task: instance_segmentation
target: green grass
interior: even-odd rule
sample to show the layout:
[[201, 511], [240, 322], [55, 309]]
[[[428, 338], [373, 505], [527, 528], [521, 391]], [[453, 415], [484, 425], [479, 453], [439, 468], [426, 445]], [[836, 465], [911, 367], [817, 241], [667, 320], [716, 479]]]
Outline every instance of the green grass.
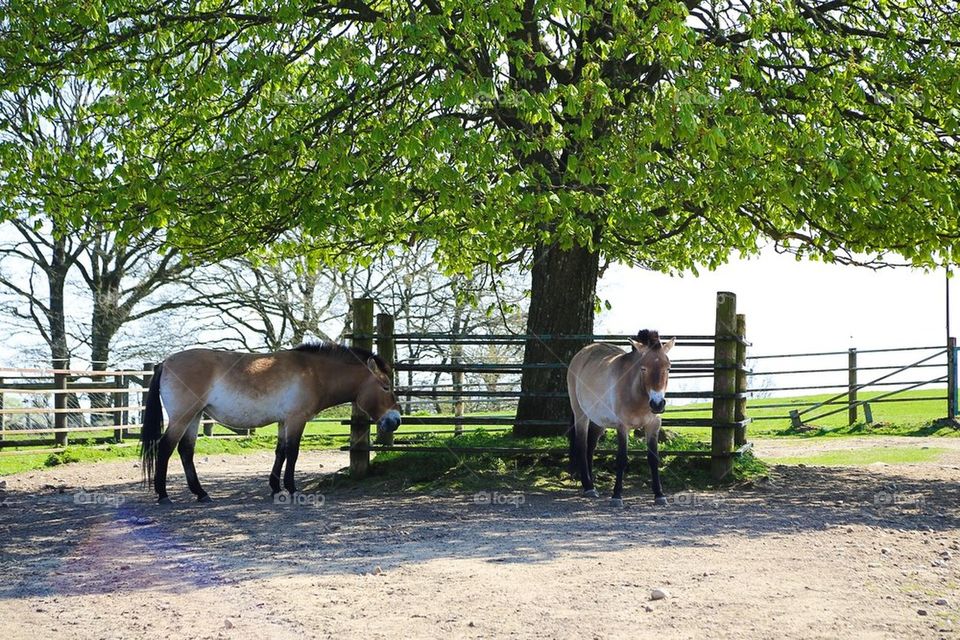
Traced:
[[[945, 414], [945, 401], [936, 399], [945, 395], [945, 390], [907, 391], [897, 397], [908, 398], [905, 402], [872, 404], [875, 424], [870, 425], [860, 422], [851, 426], [846, 425], [846, 411], [817, 421], [813, 426], [799, 431], [792, 429], [788, 418], [762, 419], [766, 417], [787, 416], [790, 407], [804, 408], [830, 398], [828, 394], [786, 398], [767, 398], [748, 401], [747, 414], [755, 420], [748, 426], [748, 437], [752, 439], [776, 436], [806, 438], [875, 435], [960, 437], [960, 430], [938, 424], [935, 420]], [[101, 432], [84, 432], [71, 437], [71, 446], [55, 452], [38, 452], [32, 447], [8, 448], [0, 452], [0, 476], [64, 463], [131, 458], [137, 456], [137, 441], [131, 438], [122, 444], [106, 444], [92, 446], [95, 438], [111, 438], [114, 430], [106, 429]], [[203, 455], [241, 453], [251, 450], [271, 449], [275, 446], [276, 426], [260, 428], [253, 437], [240, 437], [225, 427], [216, 424], [213, 434], [235, 436], [230, 438], [199, 438], [197, 452]], [[346, 442], [349, 427], [338, 422], [349, 417], [349, 407], [343, 406], [326, 411], [317, 418], [328, 420], [310, 422], [305, 431], [304, 448], [337, 448]], [[668, 412], [667, 417], [710, 417], [709, 404], [679, 406]], [[416, 425], [404, 424], [401, 430], [404, 434], [423, 434], [420, 438], [433, 438], [429, 432], [453, 429], [453, 425]], [[675, 429], [687, 441], [709, 442], [710, 428], [684, 427]], [[38, 437], [34, 435], [18, 436], [9, 430], [4, 436], [9, 440]], [[484, 416], [507, 415], [503, 412], [476, 412], [468, 415]], [[860, 398], [869, 400], [882, 392], [860, 393]], [[782, 408], [762, 408], [770, 404], [788, 404]], [[391, 459], [388, 455], [380, 458], [385, 462]], [[483, 437], [492, 437], [492, 432], [487, 431]], [[497, 437], [510, 438], [507, 432]], [[823, 411], [818, 410], [808, 415], [815, 415]]]
[[[847, 426], [848, 415], [845, 409], [837, 414], [813, 421], [800, 430], [794, 430], [788, 417], [791, 409], [801, 410], [827, 400], [837, 394], [823, 394], [782, 398], [748, 399], [746, 414], [753, 420], [748, 427], [749, 437], [792, 436], [802, 437], [880, 435], [917, 436], [960, 436], [960, 430], [937, 423], [946, 413], [945, 389], [907, 391], [892, 397], [904, 400], [899, 402], [877, 402], [871, 404], [875, 424], [865, 424], [863, 407], [858, 408], [859, 423]], [[710, 406], [707, 402], [676, 407], [672, 413], [669, 409], [665, 417], [710, 418]], [[684, 428], [682, 432], [700, 438], [709, 439], [710, 428]], [[843, 405], [829, 405], [803, 415], [804, 420], [838, 408]], [[860, 392], [858, 400], [869, 400], [887, 392]], [[789, 406], [773, 408], [764, 408], [764, 405], [780, 404]]]
[[[433, 453], [409, 451], [380, 452], [372, 462], [369, 476], [358, 483], [342, 476], [327, 477], [317, 488], [359, 488], [392, 492], [475, 491], [485, 489], [508, 491], [544, 491], [575, 488], [580, 484], [567, 473], [567, 439], [562, 437], [518, 439], [509, 434], [478, 431], [458, 437], [423, 439], [424, 444], [450, 447], [450, 453]], [[710, 479], [709, 458], [667, 457], [661, 475], [665, 488], [670, 492], [686, 489], [701, 489], [730, 484], [766, 475], [768, 466], [748, 453], [735, 461], [734, 472], [720, 484]], [[650, 483], [643, 443], [631, 440], [630, 448], [634, 453], [630, 459], [630, 469], [625, 479], [625, 490], [638, 492]], [[615, 478], [614, 455], [597, 455], [594, 467], [597, 487], [602, 491], [611, 489]], [[466, 454], [456, 451], [457, 447], [492, 447], [499, 448], [522, 447], [533, 449], [560, 449], [556, 453], [536, 452], [505, 456], [494, 453]], [[675, 450], [706, 450], [705, 443], [679, 436], [664, 447]], [[610, 448], [614, 444], [608, 438], [601, 448]]]
[[[54, 451], [32, 452], [10, 451], [0, 454], [0, 476], [76, 462], [97, 462], [124, 459], [137, 459], [139, 447], [135, 440], [130, 440], [120, 444], [86, 444], [82, 441]], [[276, 445], [276, 433], [259, 433], [252, 437], [232, 438], [228, 439], [204, 437], [198, 438], [195, 453], [199, 455], [222, 455], [241, 454], [259, 450], [272, 450]], [[339, 448], [346, 440], [323, 435], [312, 435], [304, 438], [301, 444], [301, 450]]]
[[940, 457], [947, 449], [937, 448], [898, 447], [879, 447], [847, 450], [821, 452], [805, 456], [792, 456], [780, 458], [771, 458], [769, 462], [790, 465], [802, 464], [814, 466], [861, 466], [875, 463], [898, 464], [920, 463], [933, 461]]

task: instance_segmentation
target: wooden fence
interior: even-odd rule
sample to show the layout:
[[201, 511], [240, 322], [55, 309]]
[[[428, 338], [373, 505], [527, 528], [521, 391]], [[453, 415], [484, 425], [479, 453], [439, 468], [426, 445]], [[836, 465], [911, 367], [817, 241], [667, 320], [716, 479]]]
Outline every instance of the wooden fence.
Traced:
[[[513, 346], [516, 355], [530, 339], [554, 344], [562, 341], [626, 343], [630, 335], [498, 335], [406, 334], [393, 333], [393, 319], [385, 313], [374, 317], [374, 300], [360, 299], [353, 301], [353, 345], [369, 349], [376, 345], [379, 355], [392, 364], [398, 380], [406, 379], [407, 385], [397, 384], [397, 392], [406, 410], [401, 429], [391, 437], [371, 444], [369, 420], [357, 412], [350, 420], [350, 444], [343, 449], [350, 451], [351, 474], [359, 477], [366, 473], [372, 451], [407, 450], [468, 453], [454, 446], [428, 447], [413, 441], [423, 435], [423, 427], [439, 427], [429, 433], [459, 433], [472, 429], [503, 430], [524, 427], [567, 427], [568, 420], [542, 419], [518, 420], [512, 410], [523, 393], [518, 384], [523, 371], [531, 369], [564, 369], [567, 363], [557, 361], [529, 363], [513, 360], [491, 361], [480, 353], [471, 357], [468, 347]], [[712, 401], [711, 418], [671, 417], [668, 412], [662, 423], [668, 428], [710, 427], [712, 435], [708, 451], [661, 451], [661, 455], [710, 456], [714, 476], [722, 477], [729, 473], [735, 456], [747, 448], [745, 406], [747, 373], [744, 367], [746, 354], [745, 317], [736, 313], [736, 295], [728, 292], [717, 293], [717, 309], [713, 335], [672, 335], [678, 342], [671, 354], [672, 380], [712, 379], [712, 391], [669, 392], [670, 399], [695, 399]], [[431, 351], [447, 355], [430, 363], [421, 357], [413, 361], [397, 357], [398, 348], [408, 353], [424, 351], [412, 347], [426, 344], [438, 347]], [[482, 408], [484, 404], [492, 404], [507, 410], [495, 413], [480, 410], [469, 416], [468, 407]], [[565, 390], [530, 394], [537, 398], [566, 398]], [[416, 407], [440, 408], [442, 404], [448, 412], [435, 411], [430, 415], [417, 415]], [[517, 448], [482, 451], [524, 454], [540, 450]], [[449, 385], [438, 384], [442, 375], [450, 378]]]
[[[71, 433], [96, 442], [121, 442], [128, 438], [138, 439], [146, 393], [153, 375], [153, 363], [144, 363], [141, 370], [109, 370], [101, 371], [43, 368], [0, 368], [0, 447], [47, 446], [67, 446]], [[201, 422], [204, 435], [212, 435], [215, 421], [205, 417]], [[253, 429], [242, 431], [248, 435], [253, 433]]]
[[[120, 441], [129, 436], [131, 431], [139, 430], [143, 394], [152, 374], [152, 366], [145, 365], [141, 370], [88, 371], [84, 370], [27, 368], [0, 368], [0, 446], [67, 445], [69, 433], [104, 433], [112, 430], [112, 434], [101, 438]], [[45, 434], [48, 438], [36, 438]]]
[[[710, 448], [703, 451], [662, 451], [663, 455], [709, 455], [715, 476], [723, 476], [747, 445], [747, 396], [802, 391], [835, 392], [831, 398], [804, 407], [772, 397], [750, 403], [754, 409], [783, 409], [783, 414], [754, 416], [753, 420], [790, 419], [795, 426], [809, 424], [838, 413], [847, 412], [849, 423], [857, 422], [861, 410], [869, 423], [876, 404], [916, 399], [897, 396], [907, 390], [946, 383], [946, 393], [929, 398], [930, 402], [945, 402], [947, 419], [957, 419], [957, 350], [955, 338], [945, 347], [922, 347], [750, 356], [754, 371], [747, 370], [746, 317], [736, 313], [736, 295], [719, 292], [713, 335], [679, 335], [672, 355], [671, 400], [710, 401], [710, 418], [684, 417], [692, 410], [671, 402], [662, 422], [667, 428], [710, 427]], [[404, 409], [403, 427], [392, 437], [372, 444], [369, 421], [355, 410], [350, 420], [324, 419], [346, 427], [339, 435], [349, 438], [351, 471], [358, 476], [367, 472], [371, 452], [415, 448], [426, 451], [431, 449], [418, 443], [426, 435], [460, 434], [472, 429], [505, 430], [517, 427], [516, 404], [524, 393], [519, 386], [522, 372], [531, 368], [564, 368], [564, 362], [522, 363], [522, 349], [527, 340], [626, 343], [627, 335], [568, 336], [412, 334], [394, 332], [394, 319], [385, 313], [374, 316], [374, 301], [360, 298], [353, 303], [353, 345], [374, 349], [394, 366], [398, 394]], [[154, 369], [147, 362], [140, 370], [89, 371], [81, 370], [0, 368], [0, 446], [67, 445], [69, 433], [112, 442], [139, 436], [143, 400]], [[819, 376], [816, 384], [792, 383], [764, 387], [759, 381], [772, 375], [782, 380], [794, 376]], [[882, 354], [918, 354], [906, 364], [868, 361]], [[829, 366], [796, 367], [794, 361], [820, 357], [843, 359]], [[566, 427], [566, 421], [538, 419], [523, 421], [524, 426]], [[844, 375], [843, 383], [825, 384], [818, 380], [827, 374]], [[566, 398], [564, 390], [532, 395], [550, 399]], [[867, 389], [885, 389], [881, 395], [866, 399], [859, 395]], [[204, 420], [204, 435], [215, 435], [213, 420]], [[682, 384], [698, 380], [702, 390], [682, 390]], [[519, 448], [498, 453], [528, 453], [532, 450]], [[443, 446], [435, 450], [455, 453], [457, 448]], [[503, 348], [496, 358], [489, 355], [494, 347]], [[902, 380], [904, 374], [920, 379]]]
[[[829, 395], [824, 399], [798, 408], [796, 401], [785, 402], [772, 396], [751, 403], [751, 409], [776, 410], [752, 419], [757, 420], [788, 420], [794, 428], [819, 424], [823, 419], [846, 412], [846, 424], [852, 425], [858, 422], [873, 423], [875, 407], [901, 402], [940, 404], [946, 422], [955, 422], [957, 415], [957, 350], [955, 338], [950, 338], [946, 346], [929, 346], [870, 349], [807, 353], [778, 354], [751, 356], [752, 370], [749, 374], [748, 395], [787, 393], [795, 396], [805, 392]], [[904, 395], [910, 391], [932, 387], [943, 391], [936, 395], [920, 398]], [[756, 381], [775, 376], [781, 381], [777, 385], [759, 386]], [[821, 362], [821, 366], [812, 365], [797, 367], [798, 362]], [[867, 398], [860, 395], [866, 390], [881, 391]], [[816, 378], [813, 382], [805, 383], [811, 376]]]

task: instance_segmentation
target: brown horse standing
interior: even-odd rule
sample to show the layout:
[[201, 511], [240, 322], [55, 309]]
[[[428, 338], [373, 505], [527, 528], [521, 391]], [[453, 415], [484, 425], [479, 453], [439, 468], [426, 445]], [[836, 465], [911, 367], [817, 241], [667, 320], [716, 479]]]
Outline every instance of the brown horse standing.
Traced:
[[658, 435], [666, 402], [665, 398], [670, 364], [667, 354], [674, 345], [674, 338], [662, 345], [657, 331], [642, 330], [632, 342], [632, 352], [625, 352], [613, 345], [601, 343], [588, 345], [576, 354], [568, 367], [567, 384], [574, 422], [569, 434], [572, 467], [579, 472], [585, 496], [600, 497], [593, 484], [592, 465], [597, 442], [606, 428], [616, 428], [618, 437], [617, 474], [611, 505], [622, 506], [623, 475], [627, 465], [627, 445], [629, 430], [636, 428], [644, 429], [649, 464], [656, 504], [666, 504], [659, 476]]
[[[174, 354], [157, 366], [148, 393], [141, 436], [141, 454], [145, 479], [149, 483], [152, 474], [159, 504], [170, 503], [166, 488], [167, 465], [174, 448], [179, 452], [189, 487], [201, 503], [211, 499], [201, 487], [193, 461], [200, 416], [205, 412], [219, 422], [239, 429], [259, 427], [278, 422], [278, 440], [275, 460], [269, 481], [273, 494], [280, 493], [280, 473], [286, 461], [283, 485], [291, 494], [295, 492], [294, 471], [305, 423], [322, 410], [342, 403], [353, 402], [377, 424], [379, 432], [394, 432], [400, 424], [399, 406], [392, 388], [392, 375], [389, 367], [380, 357], [363, 349], [325, 343], [302, 345], [290, 350], [264, 354], [247, 354], [205, 349], [191, 349]], [[161, 398], [170, 419], [169, 428], [161, 434], [163, 423]]]

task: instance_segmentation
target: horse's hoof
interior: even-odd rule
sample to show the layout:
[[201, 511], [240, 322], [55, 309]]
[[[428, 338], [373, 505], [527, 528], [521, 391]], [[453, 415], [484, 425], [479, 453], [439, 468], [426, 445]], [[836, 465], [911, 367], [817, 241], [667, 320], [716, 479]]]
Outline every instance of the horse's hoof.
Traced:
[[169, 497], [165, 496], [159, 498], [157, 504], [162, 505], [173, 505], [172, 501]]
[[665, 496], [661, 495], [655, 497], [655, 505], [662, 506], [664, 506], [668, 504], [667, 498]]
[[584, 490], [583, 493], [583, 497], [594, 498], [598, 498], [600, 497], [599, 492], [595, 489], [591, 489], [589, 490]]
[[210, 503], [213, 501], [212, 500], [209, 495], [205, 493], [197, 498], [197, 502], [200, 503]]
[[624, 505], [623, 500], [624, 499], [615, 497], [610, 499], [609, 505], [612, 507], [623, 507]]

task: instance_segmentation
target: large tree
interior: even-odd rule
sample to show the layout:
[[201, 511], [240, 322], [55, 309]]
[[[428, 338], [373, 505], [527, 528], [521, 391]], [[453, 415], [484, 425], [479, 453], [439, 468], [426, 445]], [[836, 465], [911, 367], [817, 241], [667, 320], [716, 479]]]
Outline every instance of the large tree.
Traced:
[[[170, 225], [172, 242], [191, 250], [223, 255], [244, 250], [298, 224], [335, 254], [363, 255], [367, 248], [424, 236], [437, 240], [437, 259], [452, 269], [519, 261], [533, 270], [528, 334], [586, 334], [592, 330], [600, 258], [667, 270], [716, 266], [734, 250], [749, 253], [771, 239], [787, 250], [831, 260], [853, 261], [855, 254], [895, 251], [917, 266], [937, 264], [958, 242], [957, 194], [960, 19], [953, 5], [913, 0], [715, 0], [451, 2], [440, 0], [368, 1], [238, 0], [186, 1], [13, 2], [0, 26], [0, 88], [50, 91], [75, 74], [97, 78], [111, 89], [98, 112], [131, 122], [117, 141], [141, 159], [116, 176], [109, 221], [127, 230], [143, 222]], [[580, 343], [530, 340], [525, 360], [567, 360]], [[526, 374], [524, 390], [562, 387], [562, 371]], [[519, 417], [564, 414], [561, 401], [545, 408], [521, 402]]]

